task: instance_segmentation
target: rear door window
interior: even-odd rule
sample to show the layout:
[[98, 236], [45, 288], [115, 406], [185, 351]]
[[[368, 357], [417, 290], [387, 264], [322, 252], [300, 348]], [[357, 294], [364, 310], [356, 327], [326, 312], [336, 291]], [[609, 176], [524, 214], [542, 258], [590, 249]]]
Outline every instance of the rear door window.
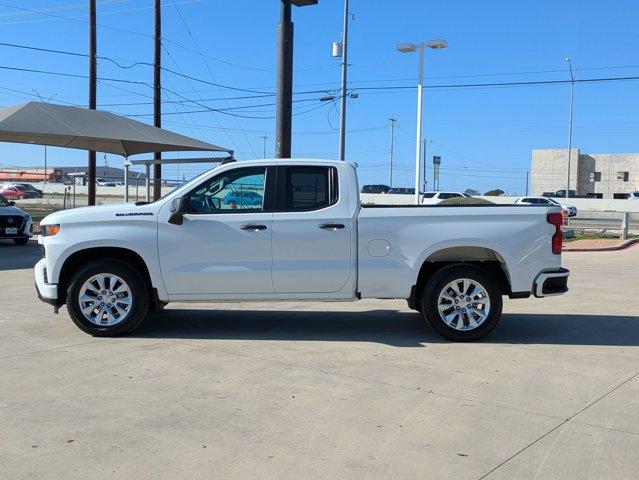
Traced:
[[280, 211], [310, 211], [325, 208], [336, 203], [338, 198], [337, 170], [333, 167], [311, 166], [278, 167], [278, 189], [276, 209]]

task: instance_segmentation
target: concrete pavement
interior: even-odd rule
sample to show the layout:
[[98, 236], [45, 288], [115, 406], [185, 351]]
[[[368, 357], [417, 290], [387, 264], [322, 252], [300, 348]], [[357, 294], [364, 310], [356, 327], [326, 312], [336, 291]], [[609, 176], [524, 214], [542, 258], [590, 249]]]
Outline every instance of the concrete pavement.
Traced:
[[31, 268], [40, 253], [35, 245], [22, 248], [0, 242], [0, 478], [22, 479], [97, 478], [244, 478], [276, 479], [355, 478], [530, 479], [636, 478], [639, 465], [639, 300], [635, 293], [639, 247], [617, 252], [564, 254], [565, 263], [572, 271], [569, 295], [539, 300], [506, 300], [503, 320], [491, 336], [476, 344], [454, 344], [439, 339], [403, 301], [365, 301], [354, 303], [243, 303], [204, 305], [173, 305], [153, 317], [131, 338], [94, 339], [76, 329], [63, 309], [58, 317], [35, 297]]

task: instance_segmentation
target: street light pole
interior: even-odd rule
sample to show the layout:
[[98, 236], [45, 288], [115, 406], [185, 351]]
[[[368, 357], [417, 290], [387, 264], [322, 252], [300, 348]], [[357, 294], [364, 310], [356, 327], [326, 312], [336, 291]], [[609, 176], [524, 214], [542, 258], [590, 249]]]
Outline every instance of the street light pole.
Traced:
[[568, 63], [571, 79], [570, 95], [569, 110], [569, 127], [568, 150], [567, 182], [565, 197], [569, 198], [570, 185], [571, 163], [572, 138], [573, 122], [573, 110], [574, 88], [575, 82], [574, 75], [571, 62], [571, 60], [568, 56], [565, 61]]
[[318, 4], [318, 0], [281, 0], [281, 7], [280, 22], [278, 28], [277, 80], [276, 85], [276, 127], [275, 138], [276, 142], [275, 153], [275, 158], [291, 158], [292, 107], [293, 63], [293, 51], [294, 27], [291, 18], [291, 4], [300, 7]]
[[339, 161], [345, 161], [345, 155], [346, 103], [347, 76], [348, 62], [348, 32], [349, 2], [348, 0], [344, 0], [343, 30], [342, 31], [342, 59], [341, 82], [341, 95], [340, 104], [341, 102], [340, 117], [339, 144]]
[[403, 53], [419, 52], [419, 71], [417, 93], [417, 112], [416, 141], [415, 164], [415, 192], [414, 196], [415, 204], [419, 205], [419, 194], [420, 172], [421, 152], [422, 130], [422, 109], [423, 87], [424, 51], [425, 48], [440, 49], [448, 47], [447, 40], [430, 40], [416, 45], [411, 43], [401, 44], [397, 45], [397, 50]]
[[281, 0], [281, 15], [278, 30], [278, 48], [277, 71], [276, 98], [276, 143], [275, 154], [276, 158], [290, 158], [291, 154], [292, 102], [292, 88], [293, 74], [292, 70], [293, 56], [293, 24], [291, 20], [291, 0]]
[[423, 107], [422, 103], [423, 97], [423, 76], [424, 54], [424, 45], [423, 43], [419, 45], [419, 72], [417, 92], [417, 111], [416, 142], [415, 165], [415, 191], [414, 196], [415, 204], [419, 206], [419, 194], [420, 174], [421, 152], [422, 128], [422, 111]]

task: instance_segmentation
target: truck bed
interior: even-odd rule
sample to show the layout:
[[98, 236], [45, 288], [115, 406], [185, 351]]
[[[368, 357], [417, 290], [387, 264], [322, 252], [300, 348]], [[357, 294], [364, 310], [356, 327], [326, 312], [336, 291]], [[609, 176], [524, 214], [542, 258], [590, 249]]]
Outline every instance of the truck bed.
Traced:
[[446, 261], [447, 257], [463, 258], [482, 261], [499, 261], [508, 277], [513, 292], [531, 292], [535, 278], [541, 270], [561, 267], [561, 257], [552, 253], [551, 240], [556, 228], [547, 222], [547, 213], [560, 211], [559, 207], [528, 205], [508, 205], [488, 204], [463, 206], [447, 205], [407, 205], [403, 206], [387, 205], [362, 206], [358, 219], [359, 245], [358, 276], [359, 290], [363, 297], [407, 297], [424, 261]]

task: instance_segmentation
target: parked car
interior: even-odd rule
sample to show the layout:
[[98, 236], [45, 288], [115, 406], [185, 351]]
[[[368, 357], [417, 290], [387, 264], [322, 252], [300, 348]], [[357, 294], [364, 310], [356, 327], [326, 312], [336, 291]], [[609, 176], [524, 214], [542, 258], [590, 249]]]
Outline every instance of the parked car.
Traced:
[[402, 187], [395, 187], [390, 189], [387, 193], [392, 194], [398, 194], [413, 195], [415, 194], [415, 190], [414, 188]]
[[630, 192], [630, 194], [628, 198], [632, 200], [639, 200], [639, 191], [633, 191], [635, 192]]
[[425, 192], [422, 197], [422, 204], [427, 205], [434, 205], [439, 203], [444, 200], [451, 198], [457, 198], [462, 197], [467, 198], [471, 197], [465, 193], [458, 192], [436, 191], [432, 191], [428, 192]]
[[[480, 339], [495, 327], [501, 315], [503, 294], [513, 298], [541, 297], [566, 293], [569, 271], [561, 267], [562, 217], [559, 206], [545, 205], [527, 207], [489, 204], [485, 205], [418, 208], [413, 206], [361, 205], [356, 168], [348, 162], [292, 159], [275, 164], [266, 160], [221, 164], [151, 204], [115, 204], [58, 211], [42, 219], [40, 241], [46, 253], [34, 269], [38, 296], [56, 309], [65, 304], [72, 320], [82, 330], [97, 337], [127, 334], [139, 325], [150, 310], [159, 310], [170, 301], [297, 300], [354, 301], [361, 298], [406, 299], [438, 333], [449, 339], [463, 341]], [[258, 186], [264, 205], [232, 213], [218, 200], [246, 183]]]
[[231, 205], [233, 202], [237, 207], [248, 206], [261, 206], [263, 202], [263, 197], [257, 193], [252, 191], [233, 191], [226, 194], [223, 201], [224, 205]]
[[34, 198], [32, 193], [23, 188], [18, 187], [14, 185], [11, 185], [6, 187], [0, 187], [0, 195], [10, 200], [21, 200], [25, 199]]
[[[566, 192], [565, 188], [560, 190], [555, 191], [557, 192], [545, 192], [541, 195], [544, 197], [566, 198]], [[569, 198], [576, 198], [577, 194], [576, 190], [569, 190]]]
[[361, 193], [376, 194], [384, 194], [389, 193], [390, 187], [387, 185], [380, 184], [377, 184], [373, 185], [364, 185], [361, 190]]
[[14, 201], [9, 201], [0, 194], [0, 239], [11, 239], [16, 245], [25, 245], [33, 235], [33, 224], [31, 216], [26, 212], [15, 206]]
[[15, 183], [12, 185], [27, 191], [31, 196], [31, 198], [43, 198], [43, 191], [39, 189], [28, 183]]
[[577, 215], [577, 209], [575, 206], [561, 203], [556, 200], [552, 198], [540, 197], [521, 197], [516, 200], [515, 204], [547, 205], [556, 205], [567, 211], [569, 217], [573, 217]]

